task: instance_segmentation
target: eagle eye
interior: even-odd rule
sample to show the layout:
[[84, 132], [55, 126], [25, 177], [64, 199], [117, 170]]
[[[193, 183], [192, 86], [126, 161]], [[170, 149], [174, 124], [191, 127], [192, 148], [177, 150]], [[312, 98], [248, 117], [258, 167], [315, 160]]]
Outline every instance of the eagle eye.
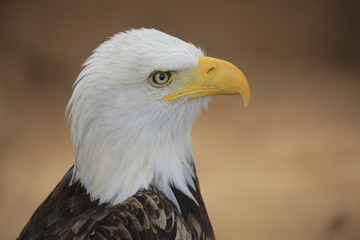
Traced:
[[162, 87], [163, 86], [167, 85], [171, 81], [172, 77], [172, 74], [168, 71], [155, 71], [151, 76], [151, 81], [153, 85]]

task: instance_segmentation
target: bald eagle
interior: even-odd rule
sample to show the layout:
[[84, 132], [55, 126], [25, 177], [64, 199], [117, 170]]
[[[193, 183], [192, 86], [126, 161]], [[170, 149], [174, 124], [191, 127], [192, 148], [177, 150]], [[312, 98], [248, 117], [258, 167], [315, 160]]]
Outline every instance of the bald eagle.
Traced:
[[202, 50], [189, 43], [154, 29], [136, 29], [117, 34], [99, 46], [85, 62], [83, 68], [74, 85], [73, 93], [67, 108], [71, 129], [75, 163], [50, 194], [38, 208], [20, 234], [19, 239], [216, 239], [200, 191], [193, 155], [190, 135], [193, 121], [207, 105], [211, 94], [241, 94], [246, 107], [250, 99], [250, 91], [248, 83], [241, 71], [229, 62], [205, 56]]

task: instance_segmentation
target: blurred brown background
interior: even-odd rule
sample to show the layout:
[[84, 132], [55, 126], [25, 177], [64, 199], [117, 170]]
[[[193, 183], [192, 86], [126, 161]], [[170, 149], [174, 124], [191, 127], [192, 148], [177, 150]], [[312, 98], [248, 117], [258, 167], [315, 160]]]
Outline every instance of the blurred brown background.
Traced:
[[80, 70], [80, 66], [96, 46], [116, 33], [130, 28], [153, 27], [200, 46], [210, 55], [230, 61], [243, 70], [251, 85], [252, 99], [248, 108], [244, 109], [241, 98], [236, 96], [214, 97], [208, 111], [195, 123], [193, 134], [194, 151], [203, 194], [218, 239], [281, 240], [307, 240], [360, 239], [360, 60], [359, 1], [275, 1], [120, 1], [111, 0], [71, 1], [23, 1], [0, 1], [0, 235], [0, 239], [15, 239], [36, 208], [74, 162], [69, 130], [64, 117], [65, 106], [71, 94], [71, 87]]

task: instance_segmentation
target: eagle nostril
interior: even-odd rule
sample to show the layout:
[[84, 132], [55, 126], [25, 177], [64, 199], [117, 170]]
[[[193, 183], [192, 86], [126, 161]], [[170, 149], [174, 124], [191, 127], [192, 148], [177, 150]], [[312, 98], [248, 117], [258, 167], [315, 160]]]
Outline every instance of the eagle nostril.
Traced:
[[210, 78], [215, 74], [216, 70], [216, 68], [214, 67], [212, 67], [208, 69], [206, 73], [209, 78]]

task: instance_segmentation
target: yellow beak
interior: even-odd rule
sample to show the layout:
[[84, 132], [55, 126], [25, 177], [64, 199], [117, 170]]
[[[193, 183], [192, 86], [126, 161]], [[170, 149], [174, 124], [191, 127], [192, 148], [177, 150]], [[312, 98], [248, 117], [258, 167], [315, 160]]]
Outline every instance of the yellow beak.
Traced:
[[191, 70], [194, 77], [190, 79], [182, 89], [178, 90], [171, 94], [164, 97], [163, 100], [168, 101], [184, 96], [191, 95], [191, 99], [212, 95], [228, 95], [241, 94], [246, 108], [248, 106], [250, 99], [250, 88], [247, 80], [243, 73], [236, 67], [232, 64], [226, 61], [209, 57], [199, 57], [199, 68], [193, 69]]

